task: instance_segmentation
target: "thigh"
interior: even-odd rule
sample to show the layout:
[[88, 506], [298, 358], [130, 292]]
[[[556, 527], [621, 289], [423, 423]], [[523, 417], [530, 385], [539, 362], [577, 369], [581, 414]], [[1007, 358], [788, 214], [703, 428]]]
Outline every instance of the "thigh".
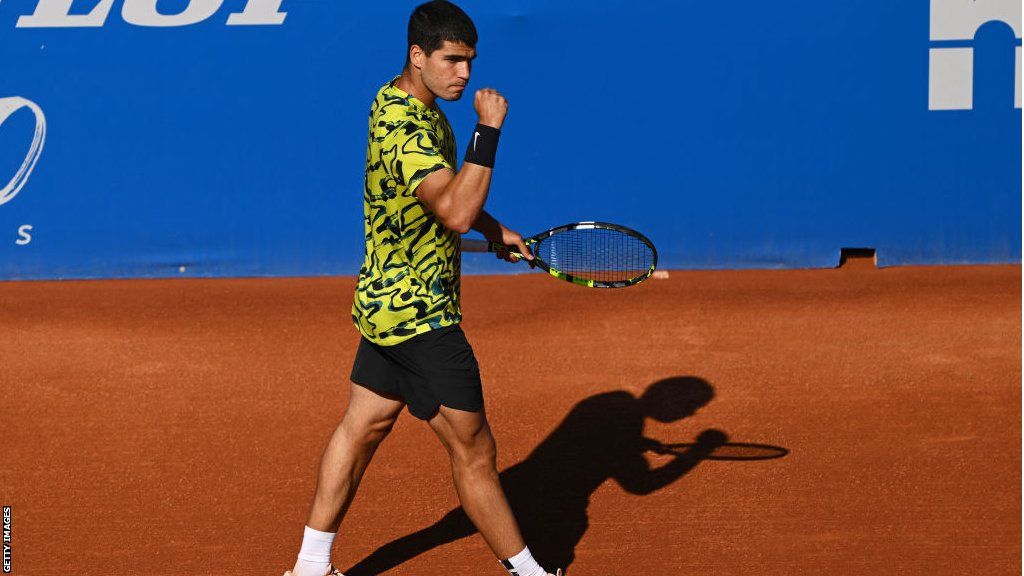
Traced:
[[353, 382], [351, 386], [350, 395], [343, 422], [354, 427], [363, 429], [368, 428], [383, 427], [390, 428], [406, 404], [401, 398], [390, 394], [379, 392]]

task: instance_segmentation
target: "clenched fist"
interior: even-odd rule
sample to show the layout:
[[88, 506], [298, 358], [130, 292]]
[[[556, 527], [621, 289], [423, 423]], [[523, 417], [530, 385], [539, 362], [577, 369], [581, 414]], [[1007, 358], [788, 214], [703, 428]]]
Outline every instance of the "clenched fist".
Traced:
[[475, 94], [474, 103], [474, 107], [479, 117], [479, 123], [493, 128], [500, 129], [507, 113], [508, 107], [508, 101], [499, 93], [495, 89], [486, 88], [478, 90]]

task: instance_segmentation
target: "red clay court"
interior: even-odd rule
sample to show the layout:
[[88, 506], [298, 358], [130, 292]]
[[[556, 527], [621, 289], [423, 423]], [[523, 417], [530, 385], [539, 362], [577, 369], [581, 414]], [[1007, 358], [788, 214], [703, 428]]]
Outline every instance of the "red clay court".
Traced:
[[[697, 574], [996, 575], [1021, 573], [1021, 269], [1020, 265], [820, 270], [680, 272], [625, 290], [586, 290], [538, 275], [463, 278], [464, 327], [483, 369], [487, 407], [499, 448], [499, 465], [531, 547], [561, 548], [569, 555], [569, 575]], [[320, 454], [345, 406], [357, 334], [349, 319], [354, 278], [0, 282], [3, 400], [3, 464], [0, 468], [0, 502], [12, 508], [12, 558], [15, 575], [190, 574], [279, 574], [292, 566], [313, 491]], [[427, 426], [404, 413], [372, 464], [334, 545], [334, 561], [347, 574], [503, 574], [479, 535], [466, 536], [445, 453]], [[675, 457], [633, 450], [644, 437], [667, 443], [691, 442], [705, 429], [722, 430], [732, 442], [766, 444], [788, 450], [782, 459], [698, 462], [662, 487], [656, 469]], [[644, 422], [634, 400], [655, 383], [668, 380], [679, 390], [711, 388], [715, 397], [692, 416], [673, 423]], [[557, 509], [559, 522], [535, 522], [541, 508]]]

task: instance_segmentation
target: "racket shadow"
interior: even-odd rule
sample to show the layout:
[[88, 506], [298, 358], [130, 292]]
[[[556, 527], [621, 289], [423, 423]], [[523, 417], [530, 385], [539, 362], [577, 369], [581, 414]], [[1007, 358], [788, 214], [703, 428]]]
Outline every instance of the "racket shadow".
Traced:
[[[789, 449], [779, 446], [764, 444], [729, 442], [713, 449], [704, 459], [711, 460], [734, 461], [745, 461], [768, 460], [782, 458], [789, 454]], [[697, 443], [674, 443], [660, 446], [665, 450], [661, 453], [679, 454], [696, 447]]]
[[[642, 434], [645, 419], [652, 418], [661, 422], [674, 422], [693, 414], [715, 396], [712, 386], [703, 379], [695, 377], [675, 377], [654, 382], [639, 398], [626, 391], [608, 392], [586, 398], [574, 406], [557, 428], [533, 450], [525, 460], [500, 472], [500, 479], [527, 544], [540, 564], [550, 570], [569, 567], [574, 560], [576, 547], [589, 526], [587, 511], [591, 494], [610, 478], [631, 494], [646, 495], [670, 485], [701, 463], [713, 449], [698, 442], [688, 449], [681, 449], [665, 464], [652, 469], [643, 455], [650, 443]], [[461, 507], [452, 510], [434, 524], [385, 544], [344, 572], [349, 576], [366, 576], [383, 573], [431, 549], [477, 533]]]

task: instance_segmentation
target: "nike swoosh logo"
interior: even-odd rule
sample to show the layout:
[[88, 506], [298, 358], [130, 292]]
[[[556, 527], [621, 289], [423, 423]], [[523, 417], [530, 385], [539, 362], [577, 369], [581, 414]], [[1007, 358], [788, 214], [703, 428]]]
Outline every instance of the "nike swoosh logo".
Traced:
[[478, 137], [480, 134], [477, 130], [474, 134], [474, 139], [473, 148], [474, 152], [475, 152], [477, 145], [477, 141]]

